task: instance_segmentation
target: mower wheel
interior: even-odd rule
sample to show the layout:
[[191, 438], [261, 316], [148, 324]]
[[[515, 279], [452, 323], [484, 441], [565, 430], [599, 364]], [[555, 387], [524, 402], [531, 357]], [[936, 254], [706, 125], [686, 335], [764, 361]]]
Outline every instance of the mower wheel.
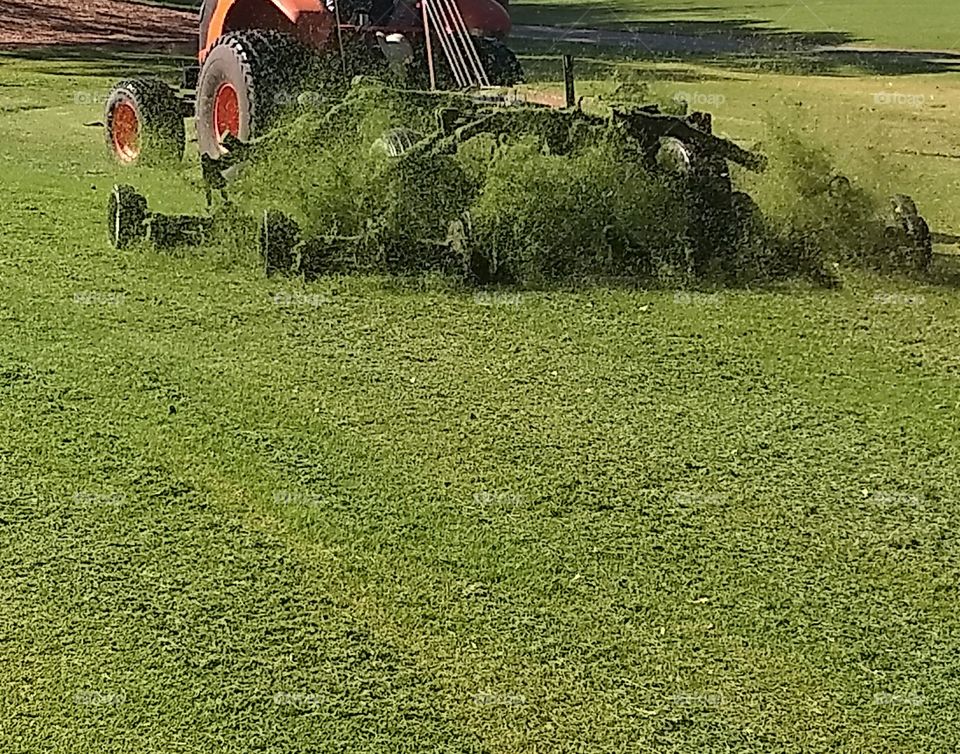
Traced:
[[197, 84], [196, 122], [199, 147], [202, 154], [216, 158], [225, 153], [223, 138], [228, 132], [244, 142], [264, 134], [273, 126], [285, 107], [295, 105], [310, 64], [310, 52], [298, 41], [284, 33], [272, 30], [244, 30], [226, 34], [220, 38], [205, 58]]
[[933, 259], [933, 248], [932, 235], [927, 223], [920, 213], [913, 199], [905, 195], [896, 195], [890, 199], [894, 224], [892, 240], [897, 247], [897, 253], [903, 258], [899, 261], [906, 266], [922, 271], [928, 269]]
[[697, 159], [696, 153], [691, 147], [675, 137], [666, 137], [661, 139], [660, 148], [656, 156], [657, 164], [666, 172], [679, 176], [688, 177], [694, 172]]
[[373, 143], [371, 151], [383, 153], [392, 158], [399, 157], [411, 149], [417, 142], [421, 141], [423, 137], [415, 131], [405, 128], [394, 128], [386, 132]]
[[686, 192], [691, 196], [702, 197], [711, 204], [724, 206], [728, 203], [733, 187], [728, 166], [723, 158], [708, 154], [705, 155], [689, 144], [674, 137], [665, 137], [660, 139], [660, 148], [656, 156], [657, 163], [664, 173], [680, 180], [681, 184], [686, 186]]
[[174, 89], [160, 79], [126, 79], [115, 86], [108, 97], [104, 116], [106, 144], [120, 164], [154, 163], [179, 162], [182, 158], [185, 145], [185, 133], [183, 112], [181, 102]]
[[268, 276], [278, 272], [283, 273], [290, 273], [297, 258], [297, 247], [301, 240], [301, 231], [296, 221], [277, 210], [266, 210], [262, 215], [258, 230], [258, 247], [264, 263], [265, 272]]
[[147, 233], [147, 200], [132, 187], [127, 185], [115, 185], [112, 189], [108, 203], [107, 222], [108, 232], [111, 245], [117, 249], [124, 249], [133, 243], [146, 237]]

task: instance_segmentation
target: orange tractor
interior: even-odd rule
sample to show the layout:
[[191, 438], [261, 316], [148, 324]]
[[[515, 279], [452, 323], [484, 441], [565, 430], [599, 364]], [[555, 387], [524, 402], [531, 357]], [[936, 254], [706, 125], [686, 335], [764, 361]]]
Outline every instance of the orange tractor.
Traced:
[[392, 71], [414, 88], [468, 88], [487, 85], [511, 86], [523, 79], [518, 60], [503, 42], [512, 27], [505, 0], [261, 0], [204, 0], [200, 13], [198, 65], [185, 70], [183, 89], [195, 91], [195, 99], [181, 97], [178, 91], [159, 79], [129, 79], [116, 85], [108, 98], [105, 115], [106, 142], [118, 161], [129, 164], [161, 158], [182, 158], [185, 144], [184, 117], [195, 116], [200, 153], [216, 159], [225, 152], [224, 139], [229, 134], [244, 142], [268, 132], [285, 109], [294, 103], [318, 67], [347, 81], [353, 75]]
[[[394, 163], [391, 175], [422, 181], [432, 173], [407, 168], [438, 163], [480, 133], [501, 139], [524, 136], [539, 140], [549, 155], [568, 155], [605, 139], [624, 144], [624, 157], [638, 162], [664, 185], [686, 217], [683, 235], [690, 271], [702, 275], [718, 252], [761, 239], [775, 247], [777, 239], [764, 237], [765, 222], [754, 200], [734, 187], [731, 163], [756, 172], [765, 169], [766, 159], [714, 134], [708, 113], [667, 114], [654, 105], [615, 107], [605, 116], [582, 111], [575, 100], [572, 59], [564, 59], [566, 108], [549, 108], [475, 89], [516, 84], [523, 77], [517, 59], [503, 43], [512, 26], [503, 0], [204, 0], [200, 14], [198, 65], [190, 67], [181, 88], [196, 95], [187, 98], [159, 79], [130, 79], [117, 84], [108, 100], [105, 120], [107, 145], [120, 163], [131, 164], [169, 157], [180, 160], [185, 148], [184, 118], [194, 115], [209, 214], [205, 217], [168, 216], [148, 211], [146, 199], [130, 186], [117, 185], [110, 197], [107, 216], [111, 243], [119, 249], [141, 240], [171, 245], [202, 240], [214, 221], [213, 192], [217, 190], [227, 205], [226, 180], [283, 130], [279, 125], [285, 111], [294, 107], [317, 118], [318, 127], [346, 129], [337, 95], [365, 97], [364, 78], [378, 81], [422, 115], [420, 130], [393, 127], [377, 143]], [[300, 264], [312, 255], [327, 260], [329, 247], [371, 246], [395, 250], [404, 244], [428, 257], [438, 248], [448, 248], [473, 279], [491, 280], [484, 249], [471, 248], [461, 219], [423, 239], [342, 237], [303, 240], [293, 219], [267, 212], [258, 220], [260, 252], [267, 270], [290, 269], [290, 254], [296, 249]], [[935, 242], [955, 242], [954, 237], [932, 234], [911, 199], [897, 195], [876, 232], [878, 247], [899, 266], [927, 269]], [[837, 213], [863, 210], [863, 197], [840, 176], [820, 187]], [[459, 94], [425, 92], [440, 88], [467, 90]], [[432, 121], [434, 132], [423, 133], [425, 122]], [[305, 94], [319, 96], [325, 110]]]

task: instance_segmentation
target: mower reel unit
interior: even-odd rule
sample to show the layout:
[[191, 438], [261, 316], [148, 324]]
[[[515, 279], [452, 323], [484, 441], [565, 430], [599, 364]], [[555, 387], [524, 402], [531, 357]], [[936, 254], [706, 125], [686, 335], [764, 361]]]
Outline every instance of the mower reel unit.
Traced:
[[114, 248], [125, 249], [139, 242], [149, 242], [161, 249], [185, 245], [199, 245], [205, 242], [213, 225], [213, 218], [182, 215], [165, 215], [147, 211], [147, 199], [130, 186], [119, 184], [113, 187], [108, 203], [107, 220], [109, 239]]
[[[752, 198], [733, 189], [729, 167], [732, 163], [753, 171], [764, 170], [766, 158], [713, 135], [710, 114], [667, 115], [654, 106], [614, 109], [608, 117], [588, 114], [575, 104], [572, 57], [564, 57], [566, 108], [555, 109], [510, 101], [499, 94], [476, 94], [490, 86], [513, 86], [523, 78], [516, 56], [503, 43], [512, 26], [503, 0], [406, 0], [202, 0], [197, 65], [186, 69], [180, 91], [157, 79], [127, 79], [113, 88], [105, 110], [105, 140], [112, 155], [123, 165], [180, 162], [185, 149], [184, 118], [194, 116], [209, 212], [217, 192], [225, 200], [230, 175], [279, 132], [284, 112], [309, 108], [304, 99], [309, 93], [314, 104], [341, 102], [357, 93], [367, 75], [389, 82], [406, 97], [434, 104], [437, 129], [422, 136], [402, 127], [389, 130], [377, 143], [400, 170], [406, 161], [427, 154], [450, 155], [469, 138], [485, 132], [500, 137], [535, 136], [551, 154], [569, 154], [579, 143], [577, 134], [626, 136], [638, 162], [673, 186], [687, 208], [688, 271], [700, 275], [715, 252], [759, 231], [764, 223]], [[215, 214], [207, 217], [170, 217], [147, 211], [145, 199], [129, 186], [117, 186], [109, 198], [110, 242], [119, 249], [145, 238], [161, 246], [198, 242], [208, 235]], [[335, 265], [336, 249], [356, 243], [390, 243], [386, 239], [350, 238], [305, 239], [293, 220], [270, 213], [258, 219], [265, 270], [321, 270]], [[931, 234], [910, 199], [897, 197], [888, 239], [902, 253], [918, 257], [921, 268], [930, 262]], [[415, 241], [472, 258], [464, 264], [474, 277], [484, 278], [483, 263], [469, 253], [469, 218], [444, 238]]]

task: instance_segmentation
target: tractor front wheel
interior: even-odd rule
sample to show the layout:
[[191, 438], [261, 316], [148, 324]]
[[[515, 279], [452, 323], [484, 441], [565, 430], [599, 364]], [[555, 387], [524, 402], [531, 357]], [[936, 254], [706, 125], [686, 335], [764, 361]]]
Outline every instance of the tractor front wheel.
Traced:
[[310, 61], [309, 51], [291, 36], [272, 30], [247, 30], [225, 34], [209, 52], [200, 71], [197, 87], [196, 122], [200, 152], [216, 159], [227, 151], [222, 144], [228, 133], [245, 142], [267, 133], [286, 107], [296, 104]]
[[131, 79], [118, 83], [109, 94], [105, 110], [105, 134], [107, 146], [118, 162], [127, 165], [146, 163], [162, 164], [168, 162], [179, 162], [184, 152], [185, 140], [184, 118], [181, 102], [176, 93], [169, 85], [159, 79]]

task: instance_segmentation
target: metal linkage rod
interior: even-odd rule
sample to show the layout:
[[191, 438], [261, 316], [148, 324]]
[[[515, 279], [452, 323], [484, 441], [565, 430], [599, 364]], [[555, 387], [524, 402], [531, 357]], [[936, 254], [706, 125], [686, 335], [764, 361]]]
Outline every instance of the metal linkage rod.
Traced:
[[463, 60], [454, 47], [451, 37], [446, 30], [447, 20], [442, 12], [442, 8], [437, 6], [430, 0], [425, 0], [431, 20], [437, 31], [437, 35], [444, 53], [453, 72], [458, 87], [466, 89], [469, 85], [469, 79]]
[[459, 37], [463, 51], [473, 70], [473, 78], [478, 86], [489, 86], [489, 81], [479, 57], [479, 53], [466, 25], [456, 0], [439, 0], [446, 3], [453, 22], [451, 27]]

